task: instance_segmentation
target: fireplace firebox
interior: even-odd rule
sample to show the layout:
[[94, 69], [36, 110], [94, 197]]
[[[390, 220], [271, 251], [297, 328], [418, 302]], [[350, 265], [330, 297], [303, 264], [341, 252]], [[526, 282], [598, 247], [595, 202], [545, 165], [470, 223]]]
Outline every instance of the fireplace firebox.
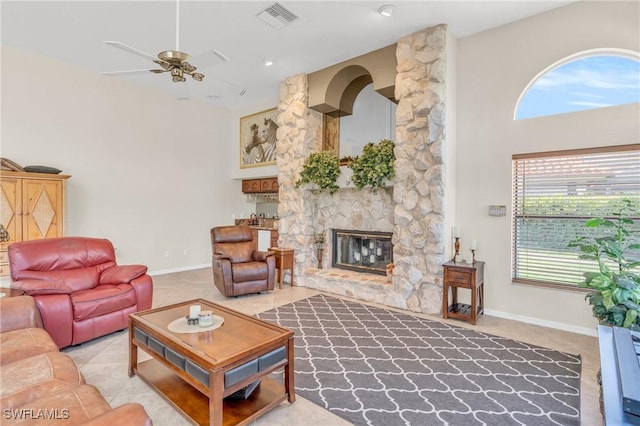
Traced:
[[383, 232], [346, 230], [334, 229], [332, 233], [333, 248], [332, 253], [332, 267], [355, 271], [386, 275], [386, 265], [393, 262], [393, 248], [391, 240], [392, 234]]

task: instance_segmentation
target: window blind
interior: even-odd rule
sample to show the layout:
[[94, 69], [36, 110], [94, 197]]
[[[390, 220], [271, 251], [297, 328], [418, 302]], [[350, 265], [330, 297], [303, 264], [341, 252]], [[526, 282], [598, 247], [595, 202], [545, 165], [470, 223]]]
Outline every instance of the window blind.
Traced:
[[[584, 227], [587, 220], [596, 217], [615, 219], [614, 213], [619, 212], [623, 205], [622, 199], [630, 199], [636, 210], [640, 210], [640, 144], [604, 148], [515, 155], [513, 157], [513, 281], [522, 283], [569, 287], [577, 287], [585, 272], [598, 270], [597, 261], [581, 259], [579, 249], [566, 247], [577, 236], [601, 236], [610, 235], [610, 229]], [[635, 218], [632, 228], [634, 240], [640, 238], [640, 218]], [[640, 252], [627, 253], [628, 257], [640, 259]]]

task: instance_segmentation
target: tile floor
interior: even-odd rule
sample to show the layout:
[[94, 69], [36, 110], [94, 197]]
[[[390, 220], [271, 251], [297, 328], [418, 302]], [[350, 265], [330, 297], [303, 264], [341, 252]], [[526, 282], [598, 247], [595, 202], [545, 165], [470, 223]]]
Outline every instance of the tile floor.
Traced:
[[[137, 377], [129, 378], [127, 374], [128, 358], [128, 332], [122, 331], [65, 350], [78, 364], [88, 383], [96, 385], [113, 407], [129, 402], [139, 402], [144, 406], [156, 426], [174, 426], [191, 424]], [[583, 363], [581, 396], [582, 426], [599, 426], [604, 423], [599, 412], [598, 389], [595, 378], [599, 365], [597, 338], [497, 318], [483, 315], [476, 326], [477, 330], [575, 354], [581, 354]], [[237, 298], [224, 298], [213, 285], [211, 271], [209, 268], [170, 274], [154, 277], [154, 307], [197, 298], [204, 298], [251, 315], [317, 294], [315, 290], [299, 287], [285, 287], [266, 294], [244, 296]], [[254, 426], [267, 425], [295, 426], [300, 425], [336, 426], [351, 424], [297, 395], [294, 405], [286, 402], [254, 422]], [[450, 323], [462, 326], [475, 327], [461, 321], [449, 320]], [[427, 318], [442, 320], [438, 317], [423, 315]], [[147, 359], [140, 352], [139, 360]]]

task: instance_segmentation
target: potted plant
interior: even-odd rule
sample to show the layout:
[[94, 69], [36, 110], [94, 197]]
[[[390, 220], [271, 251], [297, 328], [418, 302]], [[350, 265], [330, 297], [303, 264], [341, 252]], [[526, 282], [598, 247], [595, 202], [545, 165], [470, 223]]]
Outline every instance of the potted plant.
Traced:
[[387, 180], [392, 178], [395, 174], [394, 167], [395, 158], [394, 149], [394, 142], [383, 138], [378, 144], [370, 143], [366, 144], [363, 148], [362, 154], [351, 161], [348, 165], [353, 171], [353, 175], [351, 180], [358, 189], [368, 186], [372, 187], [374, 194], [378, 188], [384, 187]]
[[577, 236], [568, 246], [580, 248], [582, 253], [581, 258], [596, 260], [599, 268], [599, 272], [588, 272], [584, 274], [585, 280], [579, 283], [578, 287], [594, 289], [586, 297], [593, 310], [594, 317], [598, 319], [601, 324], [623, 327], [640, 331], [640, 274], [638, 270], [640, 263], [639, 259], [629, 259], [627, 255], [629, 251], [640, 249], [640, 245], [632, 239], [633, 234], [638, 232], [631, 229], [635, 221], [631, 218], [640, 216], [640, 212], [633, 206], [630, 200], [624, 199], [618, 212], [613, 214], [614, 219], [600, 218], [594, 218], [587, 221], [584, 225], [589, 228], [606, 228], [611, 230], [610, 235], [602, 237], [584, 236]]
[[300, 174], [300, 179], [296, 181], [295, 185], [296, 189], [305, 184], [315, 184], [320, 191], [328, 189], [330, 194], [335, 193], [340, 187], [335, 183], [340, 173], [339, 162], [336, 154], [332, 151], [323, 151], [310, 154], [307, 158]]

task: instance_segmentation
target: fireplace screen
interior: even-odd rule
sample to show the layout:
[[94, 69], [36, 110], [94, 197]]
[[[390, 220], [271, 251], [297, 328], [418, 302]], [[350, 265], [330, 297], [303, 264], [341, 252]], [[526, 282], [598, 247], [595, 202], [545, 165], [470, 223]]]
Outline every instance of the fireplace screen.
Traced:
[[384, 275], [386, 274], [386, 265], [393, 262], [393, 249], [391, 241], [391, 233], [342, 230], [334, 229], [333, 234], [332, 267]]

